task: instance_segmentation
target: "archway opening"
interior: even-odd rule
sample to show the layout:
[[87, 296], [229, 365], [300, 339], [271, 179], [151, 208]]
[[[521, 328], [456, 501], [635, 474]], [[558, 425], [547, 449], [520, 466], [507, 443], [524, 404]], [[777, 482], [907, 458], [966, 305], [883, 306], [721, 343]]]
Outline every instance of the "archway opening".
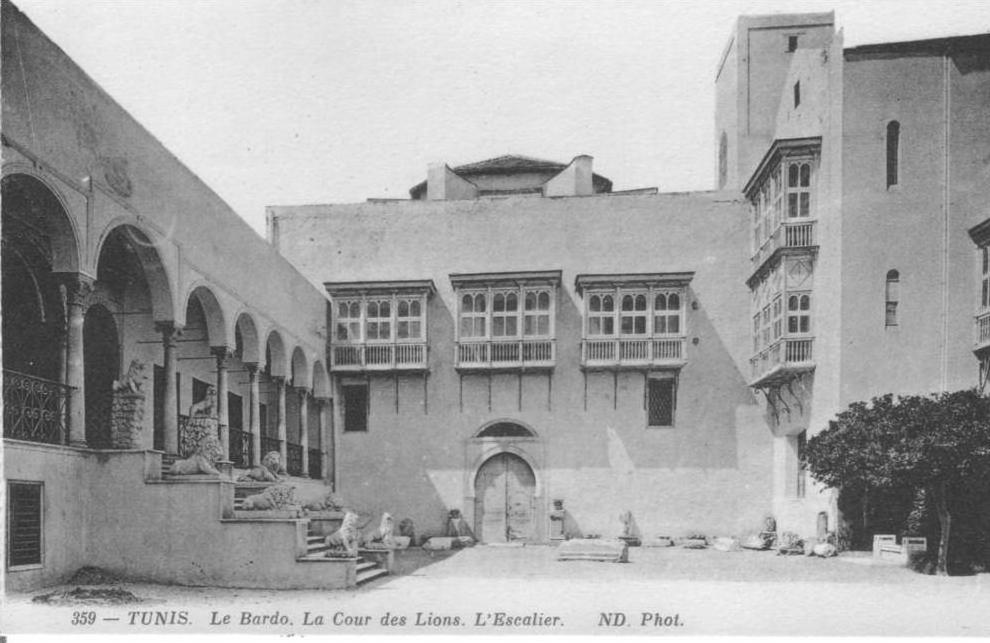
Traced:
[[83, 336], [84, 350], [84, 379], [86, 434], [86, 444], [92, 448], [111, 448], [110, 430], [113, 392], [113, 382], [119, 377], [119, 351], [117, 327], [113, 317], [109, 310], [101, 305], [93, 305], [87, 310], [84, 322]]
[[536, 437], [535, 433], [523, 425], [513, 422], [496, 422], [485, 427], [475, 436], [481, 438], [493, 437], [497, 438], [516, 437]]
[[502, 452], [486, 460], [479, 469], [475, 479], [475, 533], [481, 542], [498, 543], [534, 540], [536, 522], [534, 497], [536, 484], [535, 473], [524, 459], [512, 453]]

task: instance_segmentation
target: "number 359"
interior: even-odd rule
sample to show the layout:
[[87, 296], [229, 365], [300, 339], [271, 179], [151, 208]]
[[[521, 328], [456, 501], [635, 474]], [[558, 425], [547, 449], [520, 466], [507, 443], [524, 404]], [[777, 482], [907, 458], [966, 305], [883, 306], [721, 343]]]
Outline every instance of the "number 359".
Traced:
[[81, 612], [77, 611], [73, 613], [71, 623], [73, 625], [94, 625], [96, 618], [96, 613], [92, 611]]

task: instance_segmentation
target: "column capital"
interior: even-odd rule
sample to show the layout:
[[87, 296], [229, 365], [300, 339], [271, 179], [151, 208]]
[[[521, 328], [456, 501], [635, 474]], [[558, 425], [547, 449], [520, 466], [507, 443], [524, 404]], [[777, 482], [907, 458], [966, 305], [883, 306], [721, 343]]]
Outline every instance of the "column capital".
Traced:
[[224, 362], [229, 358], [233, 356], [233, 350], [227, 345], [210, 346], [210, 353], [216, 358], [218, 366], [225, 366]]
[[95, 288], [95, 280], [90, 276], [80, 273], [58, 273], [60, 294], [65, 297], [67, 305], [85, 307], [89, 304], [90, 298]]
[[286, 381], [286, 377], [279, 375], [273, 375], [269, 378], [279, 386], [284, 386]]
[[297, 393], [302, 400], [306, 400], [308, 398], [312, 395], [311, 390], [307, 388], [296, 388]]
[[169, 346], [174, 347], [177, 339], [182, 333], [182, 327], [178, 325], [173, 321], [159, 321], [154, 323], [155, 330], [162, 335], [163, 341]]
[[244, 365], [248, 373], [252, 376], [256, 376], [259, 371], [259, 362], [243, 362]]

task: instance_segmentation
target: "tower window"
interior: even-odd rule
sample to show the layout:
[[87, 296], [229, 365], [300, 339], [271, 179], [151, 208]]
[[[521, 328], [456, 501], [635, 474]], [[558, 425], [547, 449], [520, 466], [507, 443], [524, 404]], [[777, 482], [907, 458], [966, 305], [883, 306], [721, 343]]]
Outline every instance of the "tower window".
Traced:
[[793, 87], [793, 100], [795, 108], [799, 106], [801, 101], [800, 86], [800, 81], [797, 81]]
[[886, 184], [888, 188], [898, 184], [899, 180], [899, 121], [892, 121], [888, 123], [886, 131]]
[[798, 46], [798, 36], [792, 35], [787, 37], [787, 52], [791, 53], [797, 50]]
[[897, 310], [899, 299], [899, 271], [891, 269], [886, 275], [885, 290], [885, 327], [898, 326]]

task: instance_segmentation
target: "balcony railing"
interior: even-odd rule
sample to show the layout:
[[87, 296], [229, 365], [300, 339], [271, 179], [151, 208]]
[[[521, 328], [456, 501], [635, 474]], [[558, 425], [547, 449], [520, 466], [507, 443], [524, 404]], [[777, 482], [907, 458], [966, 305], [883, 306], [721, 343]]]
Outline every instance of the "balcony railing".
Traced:
[[976, 350], [990, 347], [990, 311], [985, 311], [976, 316]]
[[661, 367], [671, 367], [682, 366], [685, 362], [685, 337], [658, 337], [638, 339], [621, 338], [613, 339], [586, 339], [582, 341], [581, 367], [586, 368]]
[[229, 430], [229, 460], [237, 467], [242, 468], [246, 468], [250, 467], [253, 460], [253, 455], [252, 434], [232, 427]]
[[808, 370], [814, 367], [813, 354], [813, 338], [784, 338], [775, 342], [758, 353], [751, 360], [751, 385], [755, 386], [786, 375], [790, 373]]
[[817, 245], [816, 238], [816, 220], [789, 220], [781, 223], [763, 243], [753, 257], [753, 266], [759, 267], [777, 250], [783, 248], [798, 248], [811, 247]]
[[308, 449], [309, 471], [309, 477], [313, 479], [322, 479], [322, 452], [318, 449]]
[[287, 445], [287, 458], [286, 469], [289, 475], [294, 476], [301, 476], [303, 469], [303, 449], [301, 445], [289, 443]]
[[68, 436], [66, 412], [71, 391], [70, 387], [49, 380], [4, 369], [3, 374], [3, 437], [36, 442], [55, 444], [67, 444]]
[[341, 344], [333, 345], [331, 352], [331, 367], [338, 371], [381, 371], [404, 370], [422, 370], [427, 368], [428, 345], [424, 342], [408, 343], [385, 343]]
[[505, 369], [552, 368], [556, 362], [555, 339], [500, 339], [498, 340], [461, 340], [456, 347], [456, 367], [462, 369]]

